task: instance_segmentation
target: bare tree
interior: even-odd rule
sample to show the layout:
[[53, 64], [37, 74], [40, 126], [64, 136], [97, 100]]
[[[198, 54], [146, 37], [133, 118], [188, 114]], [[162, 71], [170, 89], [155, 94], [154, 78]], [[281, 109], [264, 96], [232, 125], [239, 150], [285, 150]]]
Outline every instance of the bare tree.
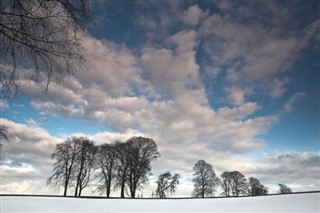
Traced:
[[67, 194], [68, 187], [70, 186], [72, 178], [75, 172], [75, 161], [77, 156], [79, 152], [79, 148], [77, 143], [74, 142], [74, 139], [68, 139], [64, 142], [56, 145], [56, 149], [52, 155], [52, 159], [56, 162], [53, 165], [53, 174], [49, 177], [47, 181], [47, 185], [51, 185], [59, 187], [59, 186], [63, 186], [64, 188], [63, 196], [66, 196]]
[[193, 196], [196, 197], [201, 197], [203, 198], [207, 196], [212, 196], [218, 183], [218, 179], [213, 169], [211, 164], [207, 163], [203, 160], [200, 160], [194, 165], [193, 169], [194, 173], [193, 176], [195, 176], [193, 180], [194, 185]]
[[139, 137], [131, 137], [127, 142], [129, 149], [128, 148], [129, 163], [127, 184], [129, 188], [130, 192], [131, 198], [135, 198], [136, 190], [142, 188], [142, 185], [148, 181], [148, 174], [151, 170], [151, 162], [157, 159], [160, 155], [157, 149], [157, 145], [153, 140], [149, 138]]
[[261, 184], [259, 180], [253, 177], [250, 177], [249, 180], [249, 195], [254, 196], [259, 196], [268, 194], [268, 188]]
[[291, 188], [290, 188], [284, 184], [280, 183], [278, 184], [279, 186], [279, 193], [282, 194], [291, 194], [292, 192]]
[[245, 176], [238, 171], [233, 171], [231, 172], [222, 172], [224, 173], [220, 176], [222, 177], [221, 185], [223, 189], [223, 194], [228, 197], [229, 196], [230, 196], [232, 192], [232, 196], [236, 196], [237, 197], [240, 195], [244, 195], [248, 194], [248, 184], [246, 179]]
[[158, 180], [155, 182], [157, 183], [156, 196], [160, 198], [166, 198], [168, 193], [168, 191], [171, 195], [175, 193], [177, 185], [179, 184], [180, 175], [177, 173], [173, 175], [172, 175], [169, 171], [160, 175], [159, 174]]
[[231, 196], [232, 194], [232, 183], [231, 172], [224, 172], [221, 174], [221, 178], [222, 178], [220, 182], [221, 186], [223, 190], [222, 194], [226, 196], [227, 197]]
[[[50, 82], [55, 81], [57, 82], [64, 77], [74, 73], [79, 67], [83, 58], [81, 42], [77, 35], [79, 30], [84, 28], [89, 21], [89, 0], [2, 0], [0, 3], [0, 72], [1, 98], [11, 97], [16, 92], [19, 87], [19, 80], [21, 76], [39, 83], [45, 82], [47, 90]], [[26, 70], [32, 70], [32, 74], [26, 73]]]
[[76, 144], [77, 142], [79, 149], [79, 151], [75, 159], [75, 174], [76, 172], [75, 181], [75, 196], [79, 196], [80, 198], [83, 189], [87, 187], [90, 180], [92, 169], [93, 171], [94, 165], [94, 159], [96, 151], [96, 147], [94, 145], [92, 141], [85, 137], [80, 137], [78, 138], [74, 137], [73, 139]]
[[8, 141], [8, 135], [7, 137], [8, 130], [7, 132], [7, 127], [3, 125], [0, 125], [0, 149], [1, 151], [3, 144], [1, 143], [5, 140], [6, 141]]
[[130, 162], [130, 156], [128, 155], [129, 151], [129, 147], [127, 143], [116, 142], [116, 149], [118, 164], [116, 177], [115, 182], [115, 188], [120, 188], [120, 197], [123, 198], [125, 197], [126, 188], [126, 184], [128, 179], [128, 175]]
[[117, 143], [109, 144], [106, 143], [99, 146], [96, 158], [96, 163], [99, 170], [98, 176], [100, 185], [98, 186], [98, 190], [102, 193], [106, 192], [106, 197], [110, 197], [110, 195], [112, 184], [115, 180], [117, 174], [116, 172], [118, 168], [118, 155], [117, 150], [118, 152], [117, 144], [119, 144], [119, 142], [115, 142]]

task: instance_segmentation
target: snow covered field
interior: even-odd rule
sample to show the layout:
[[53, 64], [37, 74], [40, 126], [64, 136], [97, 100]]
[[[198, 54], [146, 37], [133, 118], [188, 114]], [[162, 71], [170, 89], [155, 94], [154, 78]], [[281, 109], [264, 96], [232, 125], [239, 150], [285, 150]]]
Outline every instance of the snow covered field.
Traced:
[[134, 199], [95, 199], [51, 197], [35, 197], [1, 196], [1, 212], [82, 212], [103, 212], [107, 213], [130, 212], [313, 212], [317, 213], [320, 212], [320, 193], [310, 193], [308, 194], [298, 194], [260, 197], [232, 198], [202, 199], [170, 199], [164, 200]]

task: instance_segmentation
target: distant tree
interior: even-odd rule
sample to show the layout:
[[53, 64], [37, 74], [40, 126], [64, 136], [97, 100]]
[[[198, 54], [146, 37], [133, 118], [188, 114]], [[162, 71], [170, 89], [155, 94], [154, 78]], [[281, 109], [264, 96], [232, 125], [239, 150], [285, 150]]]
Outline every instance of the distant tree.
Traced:
[[160, 155], [158, 151], [156, 143], [152, 139], [148, 138], [140, 137], [132, 137], [126, 142], [128, 146], [128, 150], [129, 164], [127, 176], [127, 184], [129, 188], [130, 192], [131, 198], [135, 198], [136, 193], [137, 189], [142, 188], [142, 185], [148, 181], [148, 174], [151, 170], [151, 162], [157, 159]]
[[175, 193], [177, 185], [179, 184], [180, 175], [177, 173], [173, 175], [172, 175], [169, 171], [165, 173], [159, 175], [158, 180], [155, 182], [157, 183], [156, 196], [160, 198], [166, 198], [168, 195], [168, 191], [171, 195]]
[[249, 195], [253, 196], [257, 196], [264, 195], [268, 194], [268, 188], [261, 184], [259, 180], [253, 177], [250, 177], [249, 180]]
[[194, 185], [193, 196], [196, 197], [201, 197], [203, 198], [207, 196], [212, 196], [218, 183], [219, 182], [213, 169], [211, 164], [207, 163], [203, 160], [200, 160], [194, 165], [193, 170], [194, 172], [193, 177], [194, 175], [193, 181]]
[[279, 188], [279, 193], [282, 194], [291, 194], [292, 192], [291, 188], [290, 188], [284, 184], [280, 183], [278, 184]]
[[68, 139], [64, 142], [56, 145], [55, 151], [54, 152], [51, 157], [55, 161], [53, 165], [53, 174], [49, 177], [47, 181], [47, 185], [51, 185], [59, 187], [59, 186], [63, 186], [64, 188], [63, 196], [66, 196], [68, 188], [70, 185], [75, 172], [75, 164], [76, 158], [80, 150], [79, 148], [79, 144], [75, 142], [75, 138], [71, 138], [73, 139]]
[[106, 197], [110, 197], [111, 187], [112, 189], [112, 184], [115, 180], [117, 173], [119, 163], [118, 162], [118, 152], [117, 154], [118, 149], [117, 144], [119, 143], [115, 142], [117, 143], [107, 144], [108, 143], [103, 144], [98, 147], [98, 151], [96, 157], [96, 165], [98, 169], [99, 167], [99, 171], [97, 175], [98, 176], [100, 185], [99, 184], [98, 190], [102, 193], [106, 193]]
[[7, 127], [3, 125], [0, 125], [0, 150], [1, 150], [3, 145], [2, 142], [4, 141], [8, 141], [8, 135], [7, 137], [8, 130], [7, 132]]
[[75, 164], [75, 192], [75, 196], [81, 196], [82, 190], [87, 187], [90, 180], [92, 170], [94, 169], [94, 158], [96, 153], [96, 149], [97, 149], [94, 145], [92, 141], [85, 137], [77, 137], [79, 138], [74, 137], [73, 139], [76, 144], [77, 142], [79, 150], [76, 156], [74, 164]]
[[16, 91], [19, 86], [19, 77], [26, 76], [22, 69], [28, 69], [33, 71], [32, 75], [28, 75], [27, 78], [32, 79], [39, 83], [45, 82], [48, 88], [50, 81], [58, 81], [64, 77], [73, 73], [78, 69], [78, 64], [83, 59], [82, 52], [81, 42], [77, 36], [78, 29], [84, 29], [89, 20], [89, 0], [2, 0], [0, 3], [0, 72], [1, 97], [9, 97]]
[[234, 171], [230, 172], [225, 172], [221, 175], [222, 179], [221, 185], [223, 189], [223, 194], [228, 197], [232, 192], [232, 196], [238, 197], [240, 195], [244, 195], [248, 194], [248, 184], [246, 179], [245, 176], [238, 171]]

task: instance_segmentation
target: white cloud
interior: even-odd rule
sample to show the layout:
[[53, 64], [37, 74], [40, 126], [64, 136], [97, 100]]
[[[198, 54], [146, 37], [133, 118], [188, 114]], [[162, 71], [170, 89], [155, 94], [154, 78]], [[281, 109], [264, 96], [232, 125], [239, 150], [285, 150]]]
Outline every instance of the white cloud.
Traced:
[[[290, 82], [287, 77], [284, 77], [305, 48], [307, 48], [316, 36], [316, 30], [320, 22], [316, 20], [306, 25], [302, 31], [294, 28], [287, 29], [292, 21], [293, 17], [289, 16], [287, 9], [276, 4], [266, 2], [263, 8], [259, 7], [261, 13], [257, 14], [257, 5], [253, 2], [243, 5], [231, 2], [219, 2], [218, 5], [222, 11], [222, 14], [215, 13], [209, 15], [201, 21], [198, 36], [202, 39], [203, 47], [211, 59], [212, 63], [208, 67], [209, 76], [216, 79], [217, 75], [210, 75], [212, 69], [216, 72], [220, 70], [219, 74], [230, 88], [226, 91], [233, 91], [230, 101], [234, 103], [244, 103], [249, 96], [242, 91], [233, 89], [236, 87], [242, 89], [245, 87], [251, 92], [251, 95], [261, 91], [261, 87], [264, 86], [263, 91], [272, 98], [278, 98], [282, 96]], [[226, 68], [227, 72], [220, 72]], [[264, 17], [271, 17], [267, 19]]]
[[148, 47], [144, 49], [141, 58], [142, 63], [145, 69], [146, 74], [150, 77], [150, 81], [155, 88], [159, 93], [166, 94], [175, 98], [179, 97], [183, 93], [187, 94], [189, 92], [188, 87], [193, 87], [197, 89], [202, 86], [199, 74], [199, 67], [195, 60], [195, 51], [192, 49], [196, 46], [195, 39], [195, 31], [181, 31], [171, 37], [172, 42], [177, 45], [176, 51], [171, 50], [164, 48], [159, 49], [152, 47]]
[[257, 110], [261, 108], [260, 107], [257, 103], [253, 102], [248, 102], [238, 107], [233, 108], [225, 107], [219, 108], [218, 113], [220, 115], [225, 118], [234, 120], [237, 119], [241, 119], [245, 118], [250, 115]]
[[253, 163], [249, 166], [244, 166], [244, 171], [247, 175], [256, 176], [260, 178], [266, 185], [278, 190], [277, 185], [279, 183], [285, 183], [295, 191], [304, 191], [313, 190], [319, 187], [320, 169], [319, 167], [320, 157], [317, 153], [308, 152], [304, 153], [284, 153], [270, 154], [261, 159], [261, 161], [257, 163]]
[[296, 93], [293, 95], [291, 97], [286, 103], [283, 108], [284, 108], [284, 111], [287, 112], [287, 113], [292, 111], [294, 106], [294, 104], [295, 104], [299, 101], [303, 99], [306, 95], [307, 94], [303, 92], [299, 92], [297, 93]]
[[192, 5], [194, 6], [190, 6], [187, 10], [183, 12], [182, 18], [183, 22], [189, 25], [194, 26], [198, 25], [201, 18], [204, 18], [207, 14], [207, 13], [202, 11], [199, 7], [198, 5]]
[[228, 98], [231, 102], [232, 103], [239, 106], [239, 105], [243, 105], [246, 101], [246, 96], [252, 94], [252, 89], [250, 88], [242, 88], [238, 86], [232, 86], [225, 88], [225, 89], [229, 96], [228, 97]]
[[286, 90], [285, 86], [289, 83], [289, 80], [287, 78], [281, 79], [275, 78], [270, 85], [270, 96], [274, 98], [278, 98], [282, 96], [285, 92]]
[[[245, 103], [245, 97], [249, 92], [245, 89], [235, 88], [230, 92], [237, 106], [236, 108], [221, 108], [217, 113], [209, 106], [204, 87], [199, 75], [199, 66], [195, 58], [196, 35], [194, 30], [183, 30], [172, 36], [169, 40], [177, 46], [173, 49], [145, 46], [139, 59], [125, 47], [92, 38], [86, 38], [87, 50], [90, 60], [87, 65], [88, 70], [81, 71], [73, 78], [68, 79], [51, 92], [51, 89], [46, 99], [30, 94], [33, 99], [31, 103], [38, 111], [43, 112], [47, 115], [55, 114], [92, 120], [107, 125], [113, 129], [123, 132], [129, 129], [138, 129], [142, 134], [156, 139], [161, 147], [171, 144], [183, 145], [190, 144], [190, 152], [195, 146], [207, 147], [221, 151], [225, 149], [235, 152], [243, 152], [250, 151], [260, 148], [264, 142], [256, 139], [257, 135], [264, 133], [272, 123], [276, 121], [273, 117], [258, 117], [248, 121], [247, 117], [260, 108], [256, 103]], [[142, 67], [138, 66], [138, 61], [142, 61]], [[178, 151], [173, 148], [172, 153]], [[200, 149], [197, 156], [201, 156]]]
[[172, 36], [171, 39], [172, 42], [177, 45], [177, 47], [176, 51], [179, 52], [184, 52], [192, 50], [196, 47], [196, 32], [193, 30], [185, 30], [177, 33]]
[[[1, 188], [1, 193], [40, 193], [40, 188], [44, 190], [43, 193], [48, 193], [49, 189], [45, 189], [45, 183], [51, 169], [51, 160], [50, 156], [54, 149], [56, 144], [62, 142], [62, 140], [52, 136], [45, 130], [33, 125], [29, 126], [24, 124], [17, 123], [1, 118], [1, 123], [7, 127], [8, 131], [7, 135], [9, 140], [1, 152], [1, 177], [2, 181]], [[30, 190], [34, 184], [40, 183], [38, 190]]]
[[[1, 123], [7, 127], [8, 133], [7, 133], [9, 141], [6, 145], [4, 152], [2, 154], [2, 160], [6, 162], [9, 160], [12, 164], [21, 163], [25, 163], [29, 165], [36, 165], [40, 166], [43, 165], [47, 165], [50, 161], [50, 155], [52, 151], [57, 143], [61, 142], [61, 139], [52, 136], [45, 130], [36, 126], [32, 125], [31, 126], [14, 122], [3, 118], [0, 119]], [[38, 160], [41, 159], [41, 161]]]
[[86, 71], [79, 72], [77, 79], [81, 81], [83, 85], [97, 84], [111, 96], [116, 97], [130, 94], [132, 92], [130, 86], [133, 84], [139, 84], [143, 83], [141, 78], [139, 74], [141, 71], [138, 64], [137, 65], [137, 60], [131, 52], [127, 48], [105, 41], [95, 39], [88, 37], [84, 39], [84, 46], [86, 50], [87, 61]]

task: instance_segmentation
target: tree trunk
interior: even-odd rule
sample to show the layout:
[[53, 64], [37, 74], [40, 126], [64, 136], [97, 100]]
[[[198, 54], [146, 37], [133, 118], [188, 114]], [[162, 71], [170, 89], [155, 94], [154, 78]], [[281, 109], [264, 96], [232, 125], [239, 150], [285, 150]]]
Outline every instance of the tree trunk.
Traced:
[[66, 196], [67, 195], [68, 181], [65, 181], [64, 192], [63, 196]]
[[75, 195], [73, 196], [77, 197], [78, 191], [78, 185], [79, 185], [78, 181], [77, 181], [75, 189]]
[[109, 198], [110, 197], [110, 193], [111, 189], [110, 190], [111, 186], [108, 182], [106, 192], [106, 197]]
[[135, 198], [136, 194], [136, 187], [137, 189], [136, 184], [135, 182], [132, 182], [130, 189], [131, 194], [131, 198]]
[[64, 188], [64, 192], [63, 196], [67, 196], [67, 192], [68, 184], [69, 180], [68, 169], [67, 165], [65, 165], [65, 181]]
[[202, 198], [204, 198], [205, 194], [204, 186], [202, 186]]
[[135, 198], [135, 190], [131, 190], [131, 198]]
[[107, 194], [106, 195], [108, 199], [110, 196], [111, 191], [112, 177], [111, 172], [113, 171], [109, 171], [108, 179], [107, 182], [106, 187], [107, 187], [106, 192]]
[[125, 185], [125, 181], [122, 181], [121, 188], [121, 198], [124, 198], [125, 197], [124, 192]]

